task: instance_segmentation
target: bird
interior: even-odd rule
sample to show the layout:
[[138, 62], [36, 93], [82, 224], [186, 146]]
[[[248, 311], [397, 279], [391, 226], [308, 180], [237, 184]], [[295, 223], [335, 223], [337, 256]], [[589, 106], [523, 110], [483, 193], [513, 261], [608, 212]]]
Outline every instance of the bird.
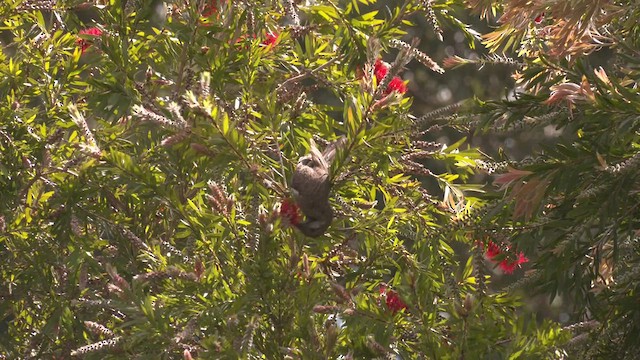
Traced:
[[331, 223], [333, 219], [333, 212], [329, 200], [331, 185], [331, 181], [330, 166], [334, 159], [338, 149], [342, 147], [346, 142], [346, 138], [342, 137], [328, 145], [321, 153], [314, 140], [310, 138], [310, 152], [299, 159], [292, 177], [291, 184], [294, 199], [299, 208], [305, 216], [305, 221], [295, 225], [302, 233], [310, 237], [318, 237], [324, 234]]

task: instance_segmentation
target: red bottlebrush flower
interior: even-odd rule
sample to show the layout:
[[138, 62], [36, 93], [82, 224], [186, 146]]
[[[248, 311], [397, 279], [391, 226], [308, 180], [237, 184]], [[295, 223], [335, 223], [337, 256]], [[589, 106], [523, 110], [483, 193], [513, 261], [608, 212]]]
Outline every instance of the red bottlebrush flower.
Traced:
[[390, 82], [386, 89], [385, 94], [389, 94], [394, 91], [398, 92], [398, 93], [402, 94], [406, 93], [407, 89], [407, 87], [403, 80], [400, 77], [396, 76]]
[[388, 290], [386, 294], [386, 304], [387, 306], [394, 314], [402, 310], [408, 310], [408, 306], [402, 301], [398, 293], [392, 290]]
[[80, 35], [84, 35], [101, 36], [103, 31], [96, 27], [90, 27], [92, 28], [83, 29], [79, 31], [79, 33]]
[[390, 66], [386, 63], [380, 59], [377, 59], [374, 65], [374, 74], [378, 83], [385, 77], [387, 73]]
[[202, 17], [209, 17], [219, 12], [218, 5], [218, 0], [210, 0], [205, 6], [202, 11], [201, 14]]
[[[102, 30], [96, 27], [91, 27], [93, 28], [89, 28], [80, 30], [78, 34], [93, 37], [98, 37], [102, 35]], [[80, 46], [81, 52], [82, 54], [92, 45], [93, 41], [87, 39], [79, 38], [75, 41], [77, 45]]]
[[386, 285], [381, 285], [379, 290], [381, 295], [385, 297], [385, 302], [388, 309], [394, 314], [402, 310], [407, 310], [409, 309], [407, 305], [400, 297], [398, 293], [392, 290], [387, 288]]
[[499, 263], [499, 267], [507, 274], [512, 274], [517, 267], [520, 267], [521, 264], [526, 263], [530, 260], [521, 252], [517, 255], [517, 259], [513, 260], [506, 259], [502, 261]]
[[545, 14], [544, 12], [540, 14], [534, 19], [534, 21], [536, 24], [540, 24], [543, 21]]
[[279, 38], [279, 34], [277, 33], [270, 32], [266, 34], [265, 39], [262, 43], [262, 45], [269, 47], [273, 46], [277, 41]]
[[387, 288], [386, 284], [382, 283], [379, 287], [379, 294], [381, 295], [385, 295], [387, 290]]
[[491, 260], [497, 256], [500, 255], [501, 251], [500, 247], [498, 245], [491, 241], [490, 240], [487, 246], [486, 255], [490, 260]]
[[[385, 96], [395, 91], [401, 94], [406, 93], [407, 87], [403, 80], [399, 76], [394, 76], [390, 82], [385, 90]], [[386, 63], [379, 58], [376, 61], [374, 65], [374, 75], [378, 83], [387, 75], [390, 65]]]
[[[506, 274], [512, 274], [517, 267], [520, 267], [520, 265], [528, 262], [529, 260], [524, 254], [523, 252], [519, 252], [515, 260], [510, 256], [500, 261], [498, 265]], [[488, 245], [487, 243], [486, 255], [488, 259], [493, 261], [494, 258], [502, 254], [502, 250], [500, 246], [491, 241], [489, 241]], [[508, 252], [509, 248], [507, 245], [506, 249]]]
[[292, 225], [296, 225], [300, 223], [300, 218], [299, 209], [296, 203], [290, 199], [286, 199], [282, 201], [280, 208], [280, 215], [285, 219]]

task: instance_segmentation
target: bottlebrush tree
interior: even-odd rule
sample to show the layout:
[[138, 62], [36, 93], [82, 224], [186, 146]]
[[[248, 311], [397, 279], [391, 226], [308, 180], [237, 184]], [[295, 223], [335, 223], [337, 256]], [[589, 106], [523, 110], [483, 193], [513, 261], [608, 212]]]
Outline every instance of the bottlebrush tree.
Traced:
[[[455, 2], [409, 1], [385, 4], [372, 1], [118, 1], [88, 3], [75, 1], [17, 0], [0, 6], [5, 42], [1, 66], [0, 179], [0, 357], [28, 359], [218, 358], [444, 358], [563, 357], [561, 345], [571, 334], [548, 321], [539, 322], [523, 310], [517, 297], [487, 289], [492, 266], [511, 272], [531, 258], [543, 278], [566, 284], [559, 272], [587, 281], [586, 273], [566, 271], [576, 264], [575, 242], [561, 242], [568, 251], [554, 251], [550, 234], [540, 243], [547, 256], [534, 257], [536, 247], [518, 238], [503, 237], [506, 226], [524, 216], [533, 222], [539, 206], [550, 220], [570, 231], [576, 217], [596, 217], [598, 213], [576, 212], [566, 202], [590, 181], [602, 181], [596, 196], [610, 195], [613, 188], [630, 190], [614, 198], [630, 207], [608, 207], [633, 214], [633, 163], [614, 166], [632, 148], [634, 120], [618, 109], [615, 123], [594, 106], [630, 106], [623, 96], [633, 90], [628, 80], [608, 80], [592, 72], [586, 75], [591, 86], [545, 105], [544, 89], [520, 101], [482, 104], [485, 115], [508, 110], [532, 115], [552, 107], [566, 119], [586, 119], [579, 144], [597, 135], [601, 157], [581, 147], [569, 148], [565, 154], [583, 154], [565, 166], [579, 166], [583, 173], [551, 171], [561, 163], [533, 163], [525, 170], [506, 172], [510, 202], [533, 197], [514, 217], [476, 221], [477, 209], [497, 205], [476, 195], [479, 186], [466, 183], [488, 160], [459, 142], [447, 145], [423, 140], [443, 126], [425, 126], [440, 114], [411, 114], [412, 96], [400, 72], [412, 60], [439, 74], [444, 70], [405, 35], [412, 26], [411, 16], [427, 17], [438, 35], [459, 29], [474, 35], [455, 15], [460, 8]], [[332, 223], [322, 237], [305, 237], [296, 227], [304, 220], [289, 184], [299, 158], [308, 155], [312, 138], [320, 148], [341, 137], [345, 139], [330, 167]], [[596, 241], [597, 229], [622, 237], [610, 223], [632, 230], [633, 220], [608, 212], [604, 222], [584, 222], [580, 239]], [[552, 71], [541, 61], [531, 61], [523, 75], [533, 85], [560, 82], [565, 62]], [[613, 258], [589, 247], [592, 263], [578, 262], [585, 267], [612, 264]], [[447, 171], [435, 172], [424, 166], [424, 159], [437, 162]], [[437, 182], [442, 191], [426, 190], [423, 179]], [[597, 94], [595, 84], [607, 90], [613, 105]], [[495, 237], [487, 235], [494, 224], [504, 225]], [[587, 115], [572, 104], [593, 106]], [[574, 72], [566, 82], [585, 83]], [[574, 173], [571, 184], [559, 182]], [[612, 125], [618, 132], [602, 132]]]
[[[495, 190], [485, 194], [489, 204], [469, 221], [480, 230], [474, 236], [489, 238], [499, 246], [498, 253], [509, 247], [517, 247], [533, 262], [527, 276], [508, 289], [528, 289], [530, 293], [547, 294], [551, 300], [558, 296], [564, 298], [569, 315], [564, 324], [572, 336], [565, 349], [571, 358], [590, 359], [636, 359], [639, 355], [640, 317], [638, 277], [640, 266], [638, 194], [640, 106], [638, 91], [639, 72], [640, 26], [636, 19], [640, 11], [637, 3], [626, 1], [479, 1], [466, 2], [475, 12], [497, 24], [494, 31], [483, 36], [484, 44], [495, 54], [481, 59], [450, 58], [444, 62], [451, 67], [473, 64], [482, 65], [500, 63], [515, 67], [516, 88], [508, 99], [499, 101], [473, 101], [455, 120], [470, 130], [483, 134], [508, 133], [515, 137], [524, 134], [539, 138], [552, 136], [523, 157], [511, 157], [504, 155], [479, 165], [494, 175]], [[448, 123], [451, 117], [440, 116], [427, 125]]]

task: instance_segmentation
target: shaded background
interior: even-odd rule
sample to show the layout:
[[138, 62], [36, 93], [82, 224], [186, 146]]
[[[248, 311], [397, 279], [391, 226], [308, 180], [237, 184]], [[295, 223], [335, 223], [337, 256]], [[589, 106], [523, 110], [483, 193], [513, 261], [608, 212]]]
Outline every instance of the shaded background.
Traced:
[[[412, 113], [417, 117], [446, 106], [474, 97], [483, 100], [497, 100], [512, 97], [515, 90], [515, 81], [511, 76], [516, 67], [502, 64], [494, 65], [487, 65], [481, 68], [472, 64], [446, 70], [444, 74], [435, 73], [415, 60], [410, 63], [401, 75], [405, 80], [409, 80], [409, 95], [413, 97]], [[476, 147], [492, 158], [498, 160], [502, 156], [514, 160], [521, 160], [545, 144], [553, 143], [557, 137], [563, 136], [563, 129], [557, 129], [553, 125], [523, 132], [499, 133], [480, 133], [471, 128], [469, 132], [462, 132], [447, 128], [426, 135], [425, 140], [451, 144], [466, 136], [468, 146]], [[421, 39], [418, 48], [440, 64], [448, 57], [457, 56], [468, 59], [479, 59], [489, 54], [478, 39], [472, 46], [463, 32], [447, 23], [443, 22], [439, 24], [443, 32], [443, 41], [439, 40], [435, 31], [424, 14], [418, 14], [409, 19], [417, 26], [409, 31], [404, 40], [408, 42], [413, 38]], [[552, 300], [545, 294], [536, 295], [525, 293], [523, 289], [520, 293], [526, 305], [527, 310], [536, 314], [539, 320], [547, 318], [566, 324], [570, 322], [571, 305], [560, 294]], [[522, 277], [528, 268], [527, 263], [512, 275], [506, 275], [491, 262], [486, 261], [487, 268], [493, 271], [490, 288], [499, 289], [510, 285]], [[496, 20], [482, 21], [468, 9], [460, 8], [455, 16], [481, 34], [492, 32]], [[437, 183], [431, 179], [424, 179], [425, 185], [431, 193], [442, 194]], [[468, 246], [464, 245], [455, 247], [464, 263], [468, 255]], [[427, 163], [435, 173], [445, 172], [444, 166], [436, 161]], [[487, 184], [491, 183], [491, 177], [480, 173], [473, 181]], [[399, 1], [383, 1], [379, 3], [395, 4]], [[392, 56], [384, 60], [393, 61]], [[394, 57], [397, 50], [392, 49]]]

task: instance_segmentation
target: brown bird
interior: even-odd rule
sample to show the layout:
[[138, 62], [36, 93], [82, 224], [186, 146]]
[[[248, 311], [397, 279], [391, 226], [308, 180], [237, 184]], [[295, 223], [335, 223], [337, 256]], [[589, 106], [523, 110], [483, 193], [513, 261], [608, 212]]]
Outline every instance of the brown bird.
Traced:
[[306, 218], [304, 222], [296, 225], [300, 230], [304, 234], [311, 237], [318, 237], [323, 235], [332, 222], [333, 214], [329, 201], [329, 196], [331, 185], [330, 167], [338, 148], [342, 147], [346, 141], [346, 138], [342, 137], [328, 145], [323, 152], [320, 152], [312, 138], [310, 141], [310, 153], [299, 159], [291, 181], [291, 185], [296, 203]]

